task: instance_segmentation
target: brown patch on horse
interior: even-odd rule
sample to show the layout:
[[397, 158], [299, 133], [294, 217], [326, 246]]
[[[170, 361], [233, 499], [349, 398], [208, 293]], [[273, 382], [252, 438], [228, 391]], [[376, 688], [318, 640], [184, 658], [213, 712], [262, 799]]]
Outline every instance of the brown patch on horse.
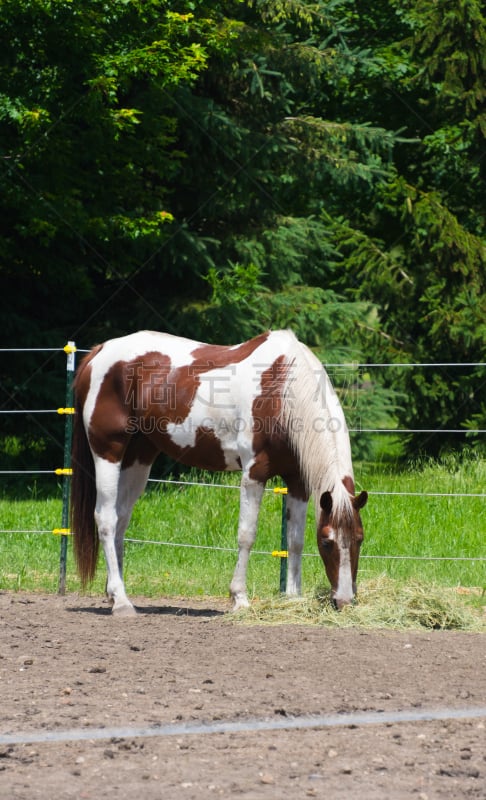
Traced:
[[354, 497], [355, 491], [355, 486], [353, 478], [350, 476], [345, 476], [342, 480], [342, 482], [349, 494], [353, 497]]
[[137, 461], [141, 464], [147, 465], [151, 465], [154, 461], [160, 450], [147, 437], [139, 433], [137, 433], [131, 436], [124, 454], [121, 469], [126, 469], [130, 467]]
[[99, 389], [89, 428], [89, 437], [92, 448], [100, 456], [112, 462], [123, 460], [123, 469], [131, 466], [136, 460], [146, 464], [152, 463], [158, 453], [162, 450], [175, 459], [179, 459], [182, 449], [172, 443], [166, 431], [169, 422], [183, 422], [190, 413], [199, 382], [185, 368], [172, 372], [170, 357], [154, 350], [129, 361], [117, 361], [110, 368], [104, 377]]
[[[359, 512], [366, 505], [368, 498], [368, 494], [366, 491], [362, 491], [359, 495], [355, 495], [355, 487], [354, 480], [350, 476], [346, 476], [341, 480], [347, 490], [351, 496], [352, 504], [355, 512]], [[359, 526], [362, 528], [360, 521], [359, 522]]]
[[181, 449], [181, 453], [178, 458], [182, 463], [186, 463], [190, 466], [217, 471], [224, 471], [227, 466], [224, 453], [219, 440], [212, 429], [201, 426], [196, 429], [195, 443], [193, 447], [189, 448], [185, 451]]
[[133, 409], [128, 400], [130, 396], [130, 380], [127, 381], [126, 369], [129, 362], [118, 361], [113, 364], [105, 375], [100, 385], [92, 415], [89, 423], [88, 436], [93, 451], [101, 457], [113, 463], [121, 462], [130, 437], [129, 428], [129, 419], [130, 413]]
[[338, 585], [340, 560], [339, 548], [334, 538], [332, 522], [333, 502], [331, 492], [327, 491], [320, 496], [320, 506], [321, 512], [317, 527], [317, 544], [320, 555], [325, 567], [326, 573], [332, 588], [335, 591]]
[[239, 363], [247, 358], [268, 339], [269, 331], [259, 335], [248, 341], [235, 346], [225, 346], [206, 344], [200, 345], [190, 352], [194, 359], [194, 363], [190, 366], [195, 367], [202, 372]]
[[307, 500], [308, 494], [301, 479], [298, 459], [290, 447], [284, 430], [279, 421], [281, 409], [282, 394], [288, 372], [288, 366], [284, 355], [277, 358], [261, 375], [261, 392], [254, 400], [252, 406], [253, 430], [253, 449], [255, 453], [255, 462], [252, 466], [249, 473], [250, 478], [265, 483], [269, 478], [279, 475], [284, 479], [291, 494], [298, 499]]
[[213, 430], [203, 427], [198, 427], [196, 431], [194, 446], [182, 447], [176, 444], [167, 433], [160, 431], [148, 434], [134, 434], [130, 440], [123, 458], [122, 469], [127, 469], [137, 461], [142, 464], [151, 465], [158, 454], [162, 452], [174, 460], [189, 466], [218, 471], [224, 471], [227, 467], [223, 450]]
[[135, 426], [139, 426], [142, 432], [148, 435], [152, 432], [165, 433], [168, 423], [182, 423], [190, 413], [199, 384], [198, 379], [191, 372], [189, 367], [185, 366], [174, 370], [171, 364], [170, 357], [158, 352], [152, 352], [125, 364], [126, 397], [129, 402], [131, 419]]

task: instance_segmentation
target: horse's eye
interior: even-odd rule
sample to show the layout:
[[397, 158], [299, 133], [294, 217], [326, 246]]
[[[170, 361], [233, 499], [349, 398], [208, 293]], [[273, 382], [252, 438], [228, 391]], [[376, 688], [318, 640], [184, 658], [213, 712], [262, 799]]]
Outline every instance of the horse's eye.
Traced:
[[324, 538], [321, 538], [321, 544], [324, 548], [328, 549], [332, 546], [333, 542], [331, 539], [322, 537]]

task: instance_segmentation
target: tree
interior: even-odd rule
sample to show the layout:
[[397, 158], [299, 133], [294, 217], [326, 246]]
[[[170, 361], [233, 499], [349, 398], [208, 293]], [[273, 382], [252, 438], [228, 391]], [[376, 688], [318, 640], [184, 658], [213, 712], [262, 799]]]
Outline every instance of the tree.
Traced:
[[[484, 211], [482, 191], [484, 165], [480, 156], [484, 146], [484, 100], [486, 27], [478, 2], [408, 2], [401, 10], [410, 27], [409, 35], [395, 48], [392, 64], [398, 51], [406, 61], [398, 82], [396, 70], [388, 70], [388, 91], [403, 100], [413, 112], [406, 134], [417, 134], [420, 141], [400, 144], [396, 166], [401, 170], [378, 189], [372, 213], [332, 222], [335, 226], [334, 240], [346, 243], [340, 250], [349, 278], [358, 282], [357, 297], [376, 301], [381, 311], [382, 335], [370, 339], [371, 353], [391, 361], [476, 363], [484, 361], [486, 333]], [[404, 372], [389, 379], [406, 399], [398, 419], [413, 428], [485, 428], [486, 416], [482, 392], [484, 367], [458, 368]], [[458, 436], [413, 437], [409, 445], [415, 452], [419, 446], [432, 453], [446, 445], [457, 445]]]
[[[197, 21], [193, 14], [168, 10], [165, 3], [116, 0], [109, 4], [96, 0], [89, 4], [67, 0], [2, 0], [0, 18], [0, 33], [3, 44], [0, 59], [0, 127], [2, 183], [0, 225], [0, 268], [3, 280], [3, 301], [0, 319], [5, 341], [12, 346], [61, 346], [68, 338], [83, 339], [86, 346], [130, 326], [130, 307], [140, 299], [136, 275], [171, 236], [170, 185], [186, 155], [175, 147], [177, 120], [174, 110], [174, 91], [180, 84], [191, 85], [206, 66], [209, 51], [224, 45], [224, 32], [209, 15]], [[40, 381], [38, 367], [27, 358], [20, 364], [11, 360], [2, 367], [3, 406], [50, 407], [57, 385], [50, 380], [50, 362]], [[10, 418], [5, 429], [9, 448], [29, 462], [53, 458], [49, 450], [56, 436], [55, 429]], [[21, 428], [23, 445], [10, 437]], [[35, 380], [28, 379], [31, 362]]]

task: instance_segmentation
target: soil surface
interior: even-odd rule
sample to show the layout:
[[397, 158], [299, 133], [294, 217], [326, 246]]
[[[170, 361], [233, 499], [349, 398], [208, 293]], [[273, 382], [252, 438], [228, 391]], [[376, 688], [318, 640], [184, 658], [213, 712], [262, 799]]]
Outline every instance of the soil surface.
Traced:
[[[402, 721], [348, 724], [346, 713], [449, 709], [475, 709], [486, 706], [486, 635], [444, 631], [404, 632], [323, 629], [310, 626], [246, 626], [233, 621], [223, 600], [136, 599], [137, 618], [115, 619], [101, 598], [0, 593], [0, 797], [5, 800], [115, 798], [119, 800], [205, 800], [216, 797], [287, 800], [315, 797], [329, 800], [486, 799], [486, 720], [485, 716], [412, 722]], [[343, 725], [308, 729], [254, 730], [140, 736], [136, 728], [216, 721], [293, 720], [298, 716], [343, 714]], [[126, 735], [94, 738], [95, 729], [126, 728]], [[67, 741], [39, 741], [46, 733], [71, 731]], [[23, 743], [6, 743], [6, 735], [23, 734]], [[79, 731], [91, 731], [94, 737], [78, 740]]]

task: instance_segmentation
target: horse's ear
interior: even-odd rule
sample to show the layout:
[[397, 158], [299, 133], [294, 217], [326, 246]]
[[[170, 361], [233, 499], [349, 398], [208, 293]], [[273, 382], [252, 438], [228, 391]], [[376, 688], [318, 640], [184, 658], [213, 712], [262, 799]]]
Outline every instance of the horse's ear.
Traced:
[[368, 498], [368, 494], [366, 491], [362, 491], [359, 495], [354, 498], [352, 502], [354, 507], [357, 511], [361, 509], [366, 505]]
[[321, 495], [320, 500], [320, 506], [323, 511], [330, 515], [332, 511], [332, 506], [333, 504], [331, 492], [327, 491]]

